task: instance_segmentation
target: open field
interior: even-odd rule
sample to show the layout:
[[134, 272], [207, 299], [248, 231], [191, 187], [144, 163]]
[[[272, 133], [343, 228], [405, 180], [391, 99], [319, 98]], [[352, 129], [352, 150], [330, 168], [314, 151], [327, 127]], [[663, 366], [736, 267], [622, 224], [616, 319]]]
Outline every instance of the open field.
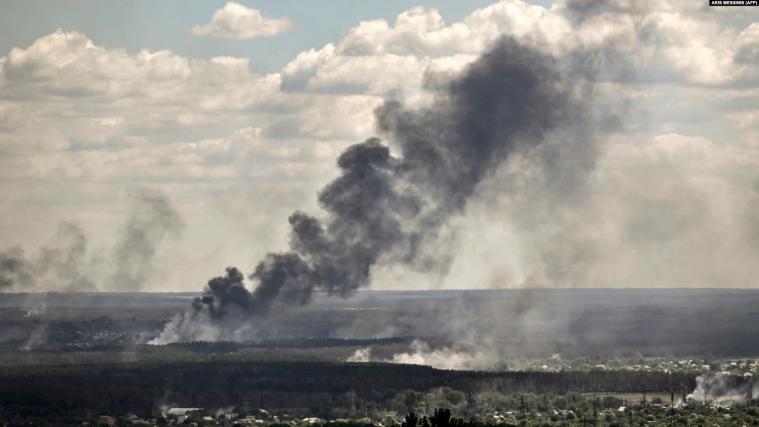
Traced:
[[[724, 375], [733, 386], [749, 390], [759, 367], [759, 331], [749, 326], [759, 315], [759, 292], [735, 290], [540, 290], [527, 292], [517, 291], [360, 292], [347, 300], [320, 296], [310, 307], [272, 315], [264, 322], [266, 334], [243, 342], [183, 343], [160, 346], [146, 344], [174, 314], [185, 310], [194, 294], [5, 294], [0, 297], [0, 419], [33, 424], [70, 425], [107, 416], [129, 425], [126, 414], [158, 424], [168, 407], [202, 407], [208, 417], [227, 407], [267, 424], [298, 424], [309, 418], [399, 423], [408, 411], [431, 417], [437, 407], [450, 408], [454, 416], [487, 424], [569, 425], [629, 423], [630, 418], [649, 424], [676, 420], [696, 426], [715, 418], [724, 426], [728, 415], [744, 421], [755, 419], [748, 407], [718, 409], [685, 399], [695, 388], [698, 375]], [[399, 354], [407, 353], [421, 339], [431, 350], [456, 348], [456, 357], [486, 346], [497, 347], [500, 360], [491, 372], [456, 371], [390, 363]], [[462, 326], [480, 332], [474, 339], [461, 341]], [[371, 363], [345, 363], [363, 352], [371, 355]], [[265, 408], [267, 417], [254, 412]], [[670, 399], [680, 403], [673, 410]]]
[[[479, 338], [487, 338], [534, 356], [543, 356], [558, 352], [573, 357], [593, 355], [655, 355], [740, 357], [759, 355], [759, 329], [752, 327], [759, 315], [759, 291], [743, 290], [545, 290], [513, 291], [489, 291], [361, 292], [347, 299], [320, 296], [308, 307], [273, 313], [266, 319], [250, 320], [260, 323], [259, 336], [251, 336], [248, 341], [314, 338], [357, 339], [418, 338], [442, 341], [459, 338], [463, 331], [477, 331]], [[124, 347], [145, 342], [159, 333], [163, 326], [172, 316], [185, 310], [194, 294], [3, 294], [0, 298], [0, 351], [27, 348], [57, 350], [86, 349], [108, 346]]]

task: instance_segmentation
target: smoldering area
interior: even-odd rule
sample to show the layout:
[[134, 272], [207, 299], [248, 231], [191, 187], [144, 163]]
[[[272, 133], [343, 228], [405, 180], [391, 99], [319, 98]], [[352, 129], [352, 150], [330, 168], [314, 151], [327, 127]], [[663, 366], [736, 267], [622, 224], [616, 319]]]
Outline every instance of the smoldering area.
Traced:
[[[297, 310], [274, 312], [236, 340], [234, 351], [246, 348], [310, 348], [304, 354], [323, 359], [342, 360], [359, 348], [372, 347], [372, 360], [392, 360], [394, 355], [410, 352], [413, 340], [423, 340], [431, 349], [446, 348], [467, 354], [486, 352], [490, 364], [479, 368], [496, 368], [520, 357], [543, 357], [558, 353], [565, 357], [601, 355], [674, 355], [750, 356], [759, 354], [759, 332], [747, 326], [759, 315], [759, 291], [745, 290], [599, 290], [542, 289], [534, 290], [432, 291], [360, 291], [346, 299], [318, 293], [312, 303]], [[194, 297], [194, 293], [165, 294], [149, 293], [93, 293], [75, 294], [42, 293], [38, 294], [6, 294], [2, 301], [0, 347], [8, 362], [19, 353], [106, 351], [156, 352], [160, 346], [143, 345], [159, 333], [165, 322]], [[166, 346], [174, 349], [193, 348], [193, 343]], [[219, 342], [217, 350], [222, 351], [229, 342]], [[44, 334], [33, 341], [39, 328], [44, 328]], [[215, 351], [212, 343], [204, 351]], [[337, 347], [339, 351], [323, 350]], [[34, 310], [43, 305], [44, 311]]]

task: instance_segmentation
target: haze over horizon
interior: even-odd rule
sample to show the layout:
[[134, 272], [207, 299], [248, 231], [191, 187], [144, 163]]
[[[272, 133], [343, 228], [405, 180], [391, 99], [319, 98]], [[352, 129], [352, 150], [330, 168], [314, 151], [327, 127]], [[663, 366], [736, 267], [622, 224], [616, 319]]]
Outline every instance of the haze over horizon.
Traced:
[[379, 129], [374, 111], [397, 101], [410, 111], [422, 111], [502, 36], [512, 37], [521, 45], [552, 58], [577, 96], [588, 124], [565, 148], [552, 146], [537, 157], [518, 152], [476, 182], [473, 193], [428, 240], [422, 260], [410, 266], [381, 258], [371, 269], [371, 289], [604, 288], [757, 288], [759, 245], [759, 91], [759, 26], [742, 10], [708, 8], [705, 3], [568, 0], [549, 3], [506, 0], [497, 2], [399, 1], [348, 8], [346, 16], [334, 17], [290, 1], [175, 3], [134, 2], [109, 9], [89, 0], [72, 5], [9, 1], [0, 6], [0, 155], [0, 291], [197, 291], [228, 266], [238, 266], [247, 277], [266, 253], [287, 250], [290, 240], [288, 216], [297, 210], [322, 219], [316, 192], [342, 173], [335, 163], [346, 148], [378, 134], [396, 158], [402, 152], [402, 133]]

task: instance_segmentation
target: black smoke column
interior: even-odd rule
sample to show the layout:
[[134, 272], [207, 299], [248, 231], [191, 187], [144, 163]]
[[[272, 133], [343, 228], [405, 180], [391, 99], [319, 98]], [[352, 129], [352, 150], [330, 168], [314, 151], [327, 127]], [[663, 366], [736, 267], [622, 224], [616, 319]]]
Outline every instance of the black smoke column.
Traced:
[[[574, 129], [582, 129], [584, 106], [573, 95], [556, 62], [538, 51], [505, 37], [436, 94], [433, 104], [421, 109], [410, 109], [397, 102], [388, 102], [376, 111], [378, 128], [398, 148], [398, 156], [392, 155], [389, 147], [376, 138], [348, 147], [336, 161], [342, 174], [319, 192], [318, 199], [325, 214], [318, 218], [299, 211], [291, 215], [291, 250], [285, 253], [268, 254], [257, 266], [251, 278], [257, 284], [253, 292], [229, 292], [229, 286], [243, 287], [236, 269], [232, 286], [222, 279], [212, 279], [200, 307], [208, 306], [217, 318], [230, 304], [251, 315], [264, 314], [273, 304], [298, 305], [308, 303], [315, 290], [345, 296], [370, 283], [372, 267], [379, 262], [399, 262], [413, 264], [451, 216], [461, 212], [481, 182], [491, 175], [514, 153], [531, 154], [546, 144], [548, 134], [571, 122]], [[206, 321], [206, 316], [179, 316], [153, 343], [193, 340], [183, 332], [198, 330], [175, 322]], [[583, 128], [583, 137], [590, 133]]]

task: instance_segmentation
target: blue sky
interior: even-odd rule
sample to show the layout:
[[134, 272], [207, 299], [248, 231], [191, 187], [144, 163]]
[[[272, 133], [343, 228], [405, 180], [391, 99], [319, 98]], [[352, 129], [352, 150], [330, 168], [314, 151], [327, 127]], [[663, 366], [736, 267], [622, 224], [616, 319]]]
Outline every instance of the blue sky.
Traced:
[[[755, 10], [707, 8], [701, 0], [557, 0], [553, 2], [514, 0], [336, 0], [206, 1], [0, 0], [0, 256], [24, 256], [30, 264], [61, 243], [60, 224], [78, 224], [89, 245], [79, 256], [79, 273], [97, 279], [99, 289], [113, 289], [107, 278], [119, 265], [113, 255], [137, 194], [163, 194], [186, 225], [178, 237], [168, 232], [158, 245], [141, 290], [195, 290], [229, 264], [248, 270], [267, 253], [288, 248], [289, 214], [298, 209], [322, 216], [315, 194], [338, 173], [334, 160], [349, 146], [378, 134], [373, 111], [391, 98], [414, 110], [433, 101], [435, 94], [425, 82], [455, 78], [503, 35], [555, 59], [558, 69], [571, 75], [571, 89], [591, 98], [588, 113], [600, 122], [615, 115], [618, 126], [605, 132], [587, 176], [587, 203], [570, 206], [534, 205], [545, 189], [503, 185], [512, 182], [540, 186], [534, 170], [517, 160], [506, 162], [444, 232], [457, 243], [447, 274], [433, 275], [381, 263], [372, 271], [376, 288], [571, 286], [749, 286], [758, 275], [759, 184], [759, 22]], [[65, 288], [49, 268], [47, 280], [36, 284], [38, 290]], [[549, 262], [572, 266], [558, 281]], [[560, 149], [555, 161], [566, 161]]]
[[[224, 1], [148, 0], [137, 0], [110, 2], [95, 0], [48, 1], [42, 0], [6, 0], [0, 3], [0, 52], [8, 52], [13, 46], [27, 46], [38, 38], [59, 28], [84, 32], [96, 43], [115, 48], [124, 48], [134, 52], [144, 49], [156, 50], [167, 49], [187, 57], [202, 58], [224, 55], [249, 57], [255, 70], [263, 72], [276, 71], [301, 51], [318, 47], [341, 38], [348, 30], [362, 20], [385, 19], [392, 22], [399, 13], [414, 6], [436, 7], [447, 22], [457, 21], [476, 8], [491, 4], [490, 0], [452, 0], [432, 1], [392, 0], [373, 1], [367, 0], [332, 0], [318, 1], [296, 0], [242, 1], [240, 3], [260, 10], [270, 17], [286, 16], [296, 23], [294, 30], [271, 39], [234, 41], [194, 37], [189, 30], [195, 25], [206, 23], [215, 10], [223, 6]], [[551, 0], [537, 0], [536, 4], [549, 4]]]

